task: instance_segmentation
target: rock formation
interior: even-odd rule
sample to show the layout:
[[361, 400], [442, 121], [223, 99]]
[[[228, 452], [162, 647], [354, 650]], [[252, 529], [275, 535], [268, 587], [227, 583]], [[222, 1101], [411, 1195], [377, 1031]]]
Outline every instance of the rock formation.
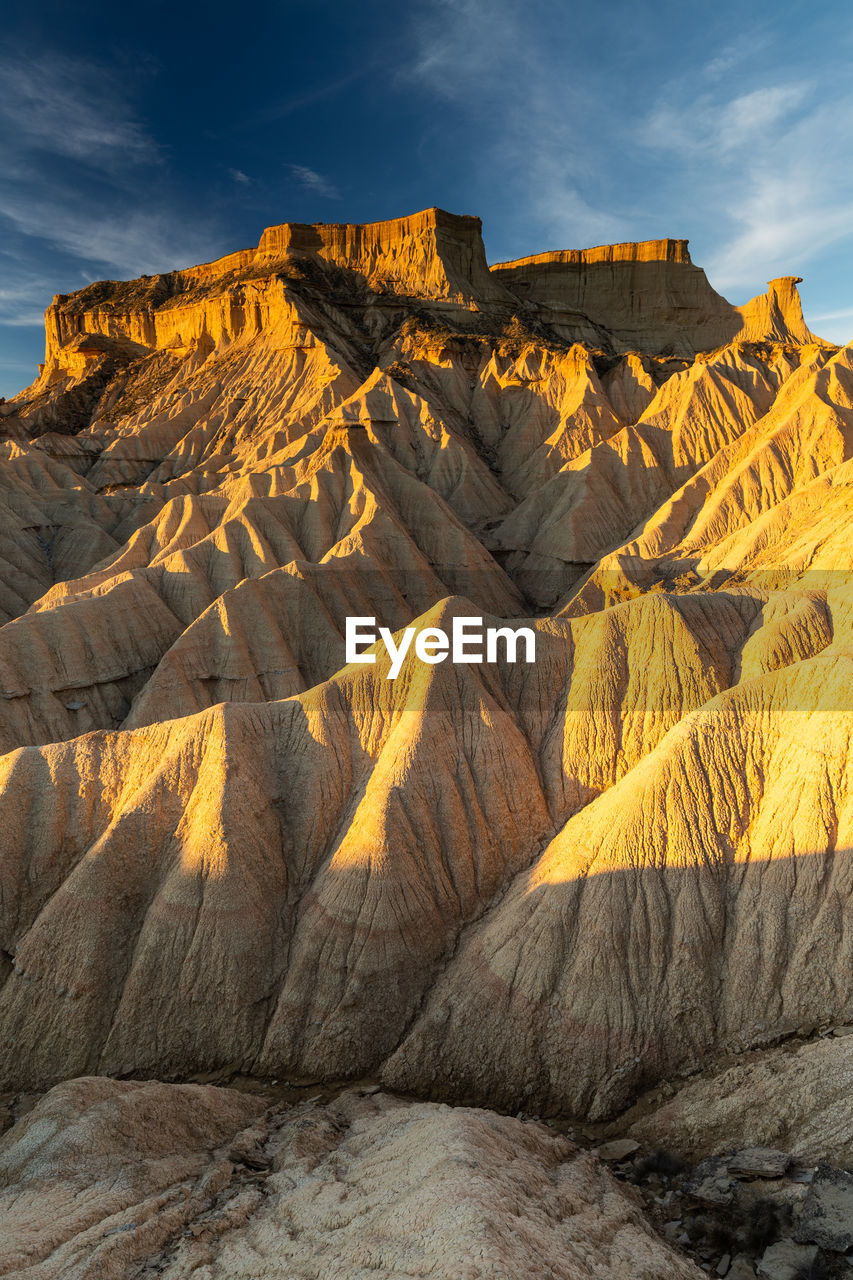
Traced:
[[638, 1140], [658, 1143], [688, 1159], [697, 1159], [739, 1147], [784, 1147], [792, 1161], [804, 1166], [815, 1166], [822, 1160], [846, 1168], [853, 1162], [853, 1039], [850, 1026], [837, 1028], [834, 1036], [753, 1052], [684, 1084], [673, 1096], [634, 1121], [629, 1130]]
[[688, 356], [734, 341], [758, 342], [770, 340], [801, 345], [816, 340], [805, 324], [796, 287], [800, 277], [788, 277], [770, 281], [767, 292], [740, 308], [733, 307], [710, 286], [703, 270], [692, 263], [686, 240], [661, 240], [601, 246], [593, 249], [550, 252], [495, 265], [492, 272], [507, 289], [539, 309], [560, 335], [613, 346], [620, 351], [648, 351], [654, 354]]
[[203, 1086], [113, 1081], [87, 1078], [55, 1088], [0, 1141], [0, 1273], [24, 1280], [111, 1280], [148, 1272], [174, 1280], [191, 1276], [214, 1280], [256, 1280], [265, 1277], [437, 1276], [551, 1275], [557, 1280], [698, 1279], [704, 1273], [655, 1235], [644, 1219], [636, 1194], [623, 1187], [590, 1155], [541, 1125], [486, 1113], [348, 1092], [330, 1104], [285, 1106], [263, 1097]]
[[[680, 240], [547, 254], [488, 269], [477, 220], [431, 211], [370, 226], [273, 226], [255, 249], [156, 278], [93, 284], [47, 309], [45, 362], [35, 383], [0, 409], [0, 1076], [9, 1091], [56, 1089], [5, 1138], [0, 1164], [11, 1189], [4, 1275], [125, 1275], [155, 1256], [163, 1274], [248, 1275], [257, 1249], [302, 1275], [331, 1220], [305, 1206], [328, 1197], [333, 1165], [361, 1186], [416, 1146], [462, 1143], [449, 1162], [501, 1162], [521, 1142], [523, 1182], [553, 1189], [521, 1197], [519, 1216], [543, 1215], [536, 1241], [501, 1217], [509, 1183], [488, 1178], [434, 1244], [469, 1265], [480, 1221], [492, 1223], [499, 1250], [471, 1274], [625, 1275], [623, 1240], [639, 1276], [696, 1274], [656, 1243], [595, 1163], [535, 1126], [427, 1104], [358, 1101], [272, 1121], [255, 1094], [109, 1081], [103, 1077], [305, 1079], [377, 1078], [397, 1092], [567, 1121], [607, 1122], [657, 1084], [722, 1064], [799, 1036], [804, 1072], [821, 1073], [816, 1030], [853, 1019], [849, 917], [853, 807], [849, 778], [853, 588], [849, 529], [853, 444], [853, 347], [831, 348], [805, 326], [793, 276], [738, 309], [716, 294]], [[372, 664], [346, 664], [346, 619], [370, 615], [392, 631], [450, 628], [457, 617], [533, 629], [536, 661], [427, 665], [410, 651], [396, 680], [380, 646]], [[720, 1131], [701, 1078], [630, 1131], [704, 1157]], [[379, 1192], [363, 1204], [366, 1235], [337, 1235], [349, 1276], [367, 1255], [389, 1275], [415, 1263]], [[279, 1200], [264, 1202], [222, 1149], [262, 1114]], [[757, 1084], [790, 1117], [790, 1149], [817, 1158], [821, 1131], [808, 1105]], [[91, 1124], [104, 1132], [88, 1200], [59, 1167]], [[23, 1185], [56, 1200], [56, 1231], [34, 1236], [14, 1205]], [[162, 1142], [140, 1130], [132, 1158], [108, 1145], [136, 1108], [162, 1118]], [[417, 1174], [402, 1199], [439, 1197], [444, 1157]], [[719, 1103], [750, 1144], [782, 1141], [769, 1115], [748, 1124]], [[281, 1236], [272, 1204], [303, 1224], [304, 1247]], [[50, 1128], [60, 1146], [30, 1168], [32, 1143]], [[300, 1172], [302, 1120], [321, 1145]], [[147, 1207], [175, 1209], [165, 1236]]]

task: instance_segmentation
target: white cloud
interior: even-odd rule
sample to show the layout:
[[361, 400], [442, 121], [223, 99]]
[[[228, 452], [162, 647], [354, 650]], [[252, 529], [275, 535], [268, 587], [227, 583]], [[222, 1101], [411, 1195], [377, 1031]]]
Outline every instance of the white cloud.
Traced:
[[[166, 192], [167, 175], [159, 147], [134, 114], [124, 87], [111, 72], [91, 62], [53, 53], [0, 57], [0, 174], [0, 218], [8, 263], [1, 275], [0, 324], [25, 326], [40, 321], [43, 309], [63, 277], [66, 289], [84, 267], [87, 280], [104, 273], [126, 277], [174, 268], [222, 252], [208, 218], [187, 220], [182, 210], [173, 207]], [[44, 280], [46, 256], [55, 261], [57, 274], [49, 283]]]
[[746, 92], [723, 76], [714, 89], [682, 78], [662, 87], [660, 97], [636, 130], [637, 143], [648, 152], [650, 165], [668, 164], [679, 182], [663, 186], [689, 214], [695, 232], [698, 227], [711, 249], [703, 264], [716, 288], [755, 291], [776, 275], [802, 273], [808, 262], [853, 236], [853, 175], [849, 161], [849, 139], [853, 130], [853, 94], [847, 86], [831, 93], [828, 85], [794, 78], [781, 66], [760, 85]]
[[0, 126], [7, 143], [5, 148], [20, 154], [38, 153], [67, 157], [109, 172], [129, 164], [156, 161], [158, 148], [133, 115], [120, 87], [108, 73], [91, 62], [48, 52], [31, 58], [0, 57], [0, 81], [4, 85], [0, 101]]
[[512, 252], [527, 253], [546, 248], [586, 247], [609, 240], [627, 238], [629, 225], [621, 209], [601, 199], [603, 170], [596, 135], [577, 127], [593, 107], [588, 86], [580, 75], [558, 74], [549, 60], [552, 50], [541, 40], [541, 30], [512, 0], [434, 0], [415, 28], [415, 57], [397, 73], [398, 84], [418, 83], [436, 95], [459, 105], [481, 128], [483, 141], [476, 160], [491, 186], [498, 182], [503, 197], [513, 201], [527, 244], [518, 238]]
[[745, 94], [738, 95], [723, 106], [717, 124], [717, 140], [727, 149], [751, 145], [756, 138], [764, 139], [773, 130], [779, 128], [804, 101], [808, 95], [810, 87], [807, 82], [791, 85], [780, 85], [757, 89]]
[[248, 185], [252, 180], [241, 170], [233, 168], [229, 168], [227, 171], [233, 181], [241, 185]]
[[844, 319], [853, 318], [853, 307], [845, 309], [832, 311], [820, 314], [814, 317], [815, 322], [830, 322]]
[[853, 338], [853, 307], [845, 309], [828, 311], [818, 314], [808, 314], [807, 318], [810, 328], [823, 338], [840, 346], [850, 343]]
[[46, 189], [24, 193], [0, 192], [0, 213], [20, 235], [20, 244], [28, 239], [41, 240], [82, 262], [100, 265], [130, 278], [146, 273], [169, 270], [200, 260], [197, 255], [216, 251], [218, 247], [210, 226], [202, 222], [186, 226], [181, 218], [169, 211], [132, 204], [128, 207], [102, 209], [96, 205], [74, 204], [63, 190], [51, 191]]
[[770, 32], [766, 26], [755, 25], [755, 14], [751, 13], [748, 27], [715, 52], [702, 68], [700, 73], [710, 80], [719, 79], [737, 68], [743, 73], [768, 49], [770, 42]]
[[522, 38], [516, 11], [503, 0], [434, 0], [415, 23], [415, 54], [412, 62], [398, 71], [397, 80], [402, 83], [413, 77], [429, 84], [436, 92], [451, 99], [467, 96], [474, 89], [482, 90], [491, 83], [509, 54], [514, 50], [518, 61], [518, 70], [522, 75], [533, 46]]
[[25, 327], [40, 326], [43, 322], [44, 311], [55, 290], [52, 282], [32, 276], [18, 276], [10, 281], [10, 271], [3, 270], [3, 284], [0, 288], [0, 325], [15, 327]]
[[709, 160], [714, 164], [738, 151], [762, 145], [781, 129], [808, 96], [810, 86], [806, 83], [761, 88], [729, 98], [704, 92], [685, 102], [682, 93], [674, 92], [661, 99], [643, 122], [641, 136], [644, 144], [678, 154], [684, 160], [696, 159], [701, 154], [706, 164]]
[[341, 199], [341, 195], [337, 187], [332, 184], [329, 180], [315, 170], [305, 166], [291, 164], [289, 168], [293, 176], [298, 183], [307, 189], [322, 197], [336, 200]]

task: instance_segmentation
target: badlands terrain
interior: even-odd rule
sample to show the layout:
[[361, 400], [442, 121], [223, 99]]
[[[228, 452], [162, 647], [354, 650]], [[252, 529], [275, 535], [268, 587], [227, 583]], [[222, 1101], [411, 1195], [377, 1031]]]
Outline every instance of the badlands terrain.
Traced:
[[[36, 382], [0, 408], [0, 1068], [8, 1131], [0, 1141], [0, 1276], [53, 1277], [520, 1277], [665, 1279], [846, 1274], [844, 1218], [853, 1208], [853, 850], [853, 348], [828, 345], [805, 324], [794, 276], [739, 308], [718, 295], [679, 239], [554, 252], [488, 267], [478, 219], [432, 210], [383, 224], [269, 227], [257, 246], [199, 267], [57, 295], [46, 314], [46, 354]], [[394, 681], [381, 647], [373, 664], [345, 663], [346, 618], [371, 615], [389, 629], [450, 627], [459, 615], [535, 629], [536, 663], [424, 664], [411, 651]]]

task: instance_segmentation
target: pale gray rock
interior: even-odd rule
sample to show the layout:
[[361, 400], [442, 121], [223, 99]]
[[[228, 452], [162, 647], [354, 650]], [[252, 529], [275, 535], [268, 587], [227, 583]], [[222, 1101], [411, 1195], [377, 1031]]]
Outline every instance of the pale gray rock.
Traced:
[[176, 1280], [373, 1280], [428, 1276], [435, 1280], [491, 1280], [539, 1276], [563, 1280], [697, 1280], [702, 1272], [657, 1235], [645, 1218], [638, 1193], [619, 1184], [600, 1161], [543, 1125], [478, 1110], [359, 1094], [357, 1087], [324, 1105], [268, 1106], [269, 1099], [225, 1089], [83, 1078], [55, 1087], [0, 1140], [0, 1277], [17, 1280], [135, 1280], [149, 1273]]
[[823, 1164], [819, 1166], [806, 1196], [797, 1233], [797, 1241], [810, 1242], [830, 1250], [842, 1252], [853, 1246], [853, 1174]]
[[727, 1160], [728, 1173], [739, 1178], [778, 1178], [783, 1176], [791, 1163], [791, 1158], [788, 1153], [774, 1148], [764, 1147], [751, 1147], [738, 1152]]
[[798, 1280], [803, 1268], [812, 1265], [817, 1255], [816, 1247], [798, 1244], [791, 1240], [785, 1239], [768, 1247], [757, 1264], [756, 1274], [763, 1280]]

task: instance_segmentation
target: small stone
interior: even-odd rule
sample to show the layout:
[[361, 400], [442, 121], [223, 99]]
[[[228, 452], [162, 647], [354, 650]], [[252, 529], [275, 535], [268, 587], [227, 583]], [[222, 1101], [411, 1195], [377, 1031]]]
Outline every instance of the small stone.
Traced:
[[367, 1085], [362, 1091], [361, 1089], [362, 1096], [372, 1096], [381, 1092], [381, 1085], [377, 1084]]
[[755, 1280], [755, 1271], [748, 1254], [740, 1253], [733, 1258], [730, 1269], [727, 1276], [727, 1280]]
[[767, 1147], [753, 1147], [742, 1150], [727, 1158], [727, 1168], [730, 1175], [740, 1178], [778, 1178], [783, 1176], [791, 1162], [791, 1155], [780, 1150]]
[[729, 1253], [725, 1253], [720, 1259], [716, 1268], [716, 1274], [721, 1277], [723, 1277], [727, 1275], [730, 1269], [731, 1263], [731, 1256]]
[[72, 711], [82, 710], [86, 704], [82, 701], [72, 701], [65, 704], [65, 709]]
[[812, 1265], [817, 1255], [817, 1247], [798, 1244], [789, 1239], [784, 1239], [768, 1247], [757, 1264], [756, 1275], [764, 1280], [796, 1280], [803, 1270]]
[[799, 1225], [795, 1239], [842, 1253], [853, 1246], [853, 1174], [832, 1167], [826, 1164], [819, 1164], [804, 1201]]
[[833, 1036], [838, 1037], [843, 1037], [853, 1035], [853, 1025], [843, 1025], [834, 1028], [832, 1032]]
[[635, 1153], [639, 1148], [639, 1143], [630, 1139], [617, 1139], [601, 1145], [595, 1152], [601, 1160], [609, 1162], [621, 1162]]
[[726, 1206], [732, 1203], [737, 1185], [728, 1175], [727, 1159], [713, 1157], [702, 1161], [695, 1169], [692, 1176], [684, 1185], [683, 1192], [699, 1203], [716, 1206]]
[[258, 1143], [251, 1141], [242, 1142], [238, 1139], [227, 1151], [228, 1159], [234, 1163], [243, 1165], [253, 1170], [268, 1170], [271, 1165], [271, 1161], [264, 1153]]

